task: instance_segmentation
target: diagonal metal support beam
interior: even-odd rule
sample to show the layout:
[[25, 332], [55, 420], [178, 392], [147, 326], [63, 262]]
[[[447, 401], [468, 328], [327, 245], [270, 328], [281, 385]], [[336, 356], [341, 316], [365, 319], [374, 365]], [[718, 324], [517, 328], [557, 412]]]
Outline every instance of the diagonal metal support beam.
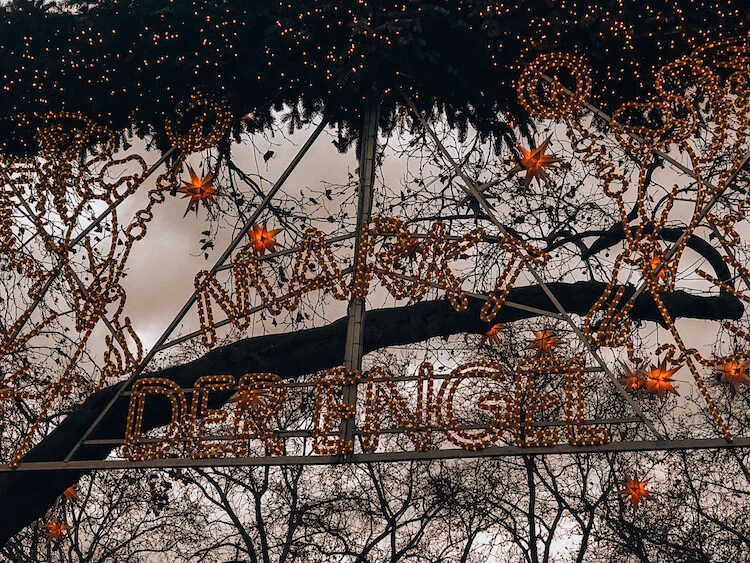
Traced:
[[[196, 296], [194, 291], [190, 297], [128, 379], [121, 384], [118, 390], [109, 402], [81, 437], [65, 458], [64, 462], [69, 462], [123, 393], [143, 371], [172, 333], [182, 321], [196, 301]], [[225, 263], [255, 223], [266, 206], [278, 192], [327, 125], [327, 120], [324, 118], [307, 140], [272, 187], [256, 209], [219, 258], [212, 268], [210, 273], [215, 273], [219, 267]]]
[[[662, 436], [640, 407], [627, 392], [620, 382], [576, 324], [544, 281], [534, 265], [524, 259], [526, 268], [553, 304], [555, 308], [571, 328], [587, 350], [600, 366], [606, 374], [620, 394], [653, 434], [661, 440]], [[477, 189], [475, 183], [458, 164], [442, 143], [434, 131], [420, 113], [409, 97], [401, 89], [401, 94], [415, 116], [420, 122], [423, 128], [431, 137], [440, 151], [453, 168], [455, 173], [461, 177], [465, 184], [460, 187], [476, 200], [490, 220], [504, 236], [512, 237], [494, 213], [494, 209]]]

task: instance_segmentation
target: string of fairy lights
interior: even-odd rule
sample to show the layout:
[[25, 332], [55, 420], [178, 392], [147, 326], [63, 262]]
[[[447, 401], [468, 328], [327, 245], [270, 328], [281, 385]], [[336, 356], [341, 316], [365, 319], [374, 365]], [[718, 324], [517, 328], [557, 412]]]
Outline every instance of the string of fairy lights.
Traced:
[[[164, 119], [191, 93], [201, 92], [229, 101], [234, 132], [264, 130], [271, 122], [272, 106], [303, 104], [302, 117], [324, 106], [343, 130], [356, 131], [361, 115], [357, 104], [373, 82], [385, 85], [382, 126], [393, 127], [397, 125], [399, 101], [392, 82], [411, 93], [423, 111], [436, 107], [471, 107], [470, 111], [448, 112], [453, 125], [472, 125], [483, 132], [501, 135], [526, 120], [513, 95], [514, 78], [538, 53], [555, 50], [590, 54], [599, 97], [613, 107], [650, 89], [653, 73], [679, 53], [747, 29], [748, 7], [742, 0], [701, 1], [687, 0], [591, 3], [566, 0], [530, 4], [516, 1], [480, 3], [463, 0], [437, 0], [374, 2], [362, 0], [280, 2], [273, 0], [257, 0], [252, 7], [201, 0], [158, 4], [110, 2], [78, 3], [71, 12], [55, 8], [55, 3], [20, 2], [2, 9], [0, 117], [1, 142], [6, 150], [35, 153], [37, 146], [28, 134], [48, 110], [87, 111], [92, 118], [117, 130], [150, 130], [164, 140]], [[497, 125], [498, 110], [508, 121]], [[444, 80], [444, 76], [462, 77], [458, 80]]]
[[[725, 235], [723, 261], [740, 276], [750, 279], [750, 271], [730, 253], [743, 241], [735, 225], [745, 220], [746, 199], [720, 214], [710, 210], [744, 167], [750, 129], [750, 50], [746, 38], [708, 42], [655, 73], [655, 98], [647, 102], [625, 102], [614, 112], [608, 132], [597, 130], [581, 118], [593, 88], [592, 74], [580, 56], [557, 53], [544, 54], [525, 66], [517, 85], [518, 101], [536, 119], [563, 122], [575, 157], [592, 170], [603, 193], [615, 201], [624, 233], [624, 246], [615, 259], [606, 289], [582, 320], [582, 332], [594, 347], [623, 349], [630, 363], [623, 371], [622, 384], [633, 394], [647, 393], [664, 397], [675, 392], [671, 379], [680, 368], [687, 367], [719, 431], [730, 441], [733, 434], [704, 378], [707, 369], [735, 390], [750, 383], [750, 334], [726, 320], [722, 325], [737, 341], [732, 356], [707, 357], [686, 345], [663, 298], [677, 289], [680, 262], [691, 235], [707, 224]], [[135, 243], [145, 238], [157, 207], [173, 192], [189, 199], [186, 212], [213, 205], [217, 194], [212, 172], [201, 176], [186, 162], [189, 156], [224, 143], [235, 117], [227, 104], [196, 93], [163, 126], [174, 155], [130, 223], [122, 224], [116, 208], [144, 184], [150, 168], [139, 154], [118, 158], [114, 133], [78, 112], [64, 110], [44, 115], [35, 137], [39, 158], [0, 155], [0, 241], [4, 255], [31, 282], [28, 297], [38, 302], [55, 278], [67, 294], [79, 339], [61, 374], [33, 392], [23, 390], [24, 370], [6, 374], [0, 383], [0, 409], [15, 399], [33, 400], [40, 408], [15, 451], [10, 462], [17, 465], [31, 448], [52, 408], [84, 383], [76, 367], [98, 325], [105, 320], [110, 329], [98, 389], [133, 371], [143, 357], [143, 347], [125, 311], [126, 295], [120, 283]], [[256, 224], [233, 261], [231, 290], [208, 270], [195, 275], [197, 313], [203, 345], [210, 348], [218, 343], [213, 302], [240, 331], [250, 327], [255, 296], [271, 315], [298, 309], [303, 295], [314, 292], [330, 293], [334, 299], [367, 298], [374, 279], [395, 299], [418, 301], [437, 285], [456, 311], [467, 310], [467, 295], [450, 264], [487, 242], [503, 252], [503, 263], [479, 317], [491, 323], [526, 267], [545, 268], [550, 256], [516, 237], [488, 237], [480, 226], [458, 236], [449, 233], [445, 223], [437, 220], [423, 233], [412, 232], [401, 218], [377, 217], [364, 229], [352, 278], [337, 264], [331, 244], [319, 230], [310, 228], [300, 237], [288, 286], [282, 290], [270, 282], [259, 257], [274, 250], [279, 229]], [[341, 388], [366, 382], [368, 412], [379, 413], [386, 407], [417, 450], [431, 448], [430, 404], [443, 414], [449, 442], [474, 451], [495, 443], [502, 432], [511, 429], [516, 446], [552, 446], [563, 438], [559, 430], [531, 427], [536, 415], [562, 406], [566, 416], [565, 436], [570, 445], [596, 446], [612, 439], [607, 428], [583, 425], [585, 358], [562, 359], [551, 351], [563, 344], [551, 329], [543, 329], [528, 344], [535, 354], [523, 360], [512, 379], [497, 364], [482, 361], [465, 366], [434, 393], [431, 366], [420, 367], [418, 403], [414, 411], [392, 382], [375, 386], [367, 378], [389, 379], [383, 370], [362, 377], [356, 370], [335, 367], [320, 374], [316, 388], [314, 452], [321, 455], [346, 455], [354, 450], [353, 438], [338, 436], [339, 421], [356, 416], [355, 406], [340, 401]], [[249, 441], [257, 438], [272, 455], [284, 454], [284, 443], [271, 428], [287, 401], [285, 383], [273, 373], [246, 374], [238, 381], [234, 430], [240, 445], [211, 441], [209, 427], [226, 423], [228, 414], [207, 404], [210, 393], [230, 393], [236, 386], [232, 376], [205, 376], [196, 383], [190, 410], [183, 392], [174, 382], [161, 378], [140, 378], [133, 385], [124, 450], [127, 459], [142, 460], [163, 456], [184, 442], [190, 455], [201, 459], [247, 454]], [[657, 213], [648, 206], [648, 168], [662, 151], [675, 147], [688, 159], [694, 180], [693, 210], [677, 242], [667, 248], [662, 236], [681, 193], [675, 185]], [[460, 383], [479, 374], [504, 384], [512, 382], [512, 393], [479, 397], [478, 404], [494, 421], [480, 431], [462, 429], [454, 407]], [[649, 293], [672, 339], [648, 359], [639, 356], [629, 315], [642, 291]], [[39, 313], [33, 302], [1, 336], [0, 356], [13, 355], [61, 319], [58, 312]], [[534, 147], [521, 147], [521, 158], [508, 174], [526, 173], [522, 183], [543, 186], [559, 162], [549, 138]], [[176, 421], [159, 441], [140, 441], [147, 395], [166, 395]], [[105, 204], [109, 210], [109, 238], [77, 237], [93, 204]], [[56, 262], [51, 270], [22, 249], [17, 222], [19, 217], [33, 227], [43, 249]], [[613, 161], [604, 141], [608, 134], [639, 163], [636, 182]], [[380, 415], [368, 417], [362, 430], [364, 452], [377, 451], [381, 430]], [[557, 373], [565, 380], [565, 400], [537, 390], [538, 377]], [[699, 269], [697, 275], [717, 288], [750, 305], [750, 298], [731, 284]], [[623, 490], [633, 505], [648, 497], [644, 481], [630, 479]], [[621, 283], [620, 273], [630, 268], [640, 273], [642, 288], [634, 293]], [[704, 111], [711, 113], [712, 127], [708, 142], [694, 143]], [[728, 153], [733, 160], [718, 176], [708, 177], [709, 166]], [[73, 249], [80, 244], [89, 281], [83, 288], [77, 273], [82, 267]], [[116, 166], [134, 167], [136, 171], [111, 182], [109, 172]], [[482, 341], [488, 346], [499, 340], [502, 326], [492, 325]], [[50, 521], [49, 536], [57, 540], [65, 533], [64, 523]], [[612, 31], [625, 37], [633, 31], [622, 26]], [[309, 277], [310, 263], [316, 263], [319, 274]], [[373, 33], [375, 40], [393, 40]]]
[[[338, 367], [321, 371], [314, 382], [315, 402], [309, 434], [312, 452], [319, 455], [344, 456], [355, 452], [354, 437], [340, 436], [340, 422], [357, 414], [355, 405], [342, 401], [341, 389], [350, 385], [365, 385], [364, 421], [360, 434], [362, 452], [373, 453], [379, 449], [384, 414], [386, 409], [418, 452], [432, 448], [435, 431], [441, 431], [449, 442], [465, 450], [477, 451], [494, 445], [508, 434], [510, 442], [520, 447], [553, 446], [561, 441], [563, 433], [552, 427], [537, 427], [540, 415], [561, 406], [564, 412], [563, 427], [566, 441], [573, 446], [596, 446], [612, 439], [608, 428], [584, 422], [584, 382], [585, 360], [579, 356], [563, 362], [554, 351], [563, 345], [545, 332], [532, 343], [536, 353], [526, 358], [513, 374], [497, 362], [479, 361], [462, 364], [445, 377], [437, 389], [433, 363], [425, 362], [420, 365], [416, 384], [417, 398], [414, 407], [397, 384], [398, 380], [385, 367], [377, 365], [364, 372]], [[189, 407], [186, 392], [169, 379], [150, 377], [138, 379], [133, 386], [127, 418], [123, 454], [128, 460], [141, 462], [180, 454], [197, 459], [220, 458], [249, 455], [251, 440], [263, 445], [266, 455], [282, 456], [286, 453], [285, 439], [277, 433], [288, 396], [287, 382], [272, 373], [251, 373], [241, 377], [235, 385], [235, 377], [228, 375], [209, 375], [200, 377], [192, 389], [192, 398]], [[480, 410], [492, 415], [492, 422], [480, 428], [467, 428], [457, 411], [464, 406], [459, 396], [462, 384], [471, 379], [496, 383], [513, 382], [509, 393], [488, 392], [475, 398]], [[142, 429], [148, 396], [167, 397], [171, 411], [167, 430], [155, 438], [148, 438]], [[563, 401], [553, 393], [540, 393], [536, 379], [541, 376], [565, 379]], [[211, 393], [231, 393], [233, 409], [209, 409], [209, 400]], [[228, 424], [230, 434], [219, 439], [206, 433], [206, 427]]]
[[[629, 266], [640, 270], [643, 280], [675, 342], [677, 354], [645, 372], [653, 380], [667, 382], [666, 363], [688, 367], [718, 428], [728, 440], [731, 434], [696, 364], [716, 367], [738, 361], [731, 358], [704, 359], [697, 351], [686, 346], [661, 296], [674, 291], [679, 262], [689, 239], [704, 219], [733, 235], [724, 243], [731, 248], [740, 240], [730, 226], [743, 217], [745, 201], [720, 219], [706, 211], [710, 199], [724, 192], [741, 167], [748, 152], [747, 135], [750, 115], [746, 92], [748, 65], [748, 44], [745, 37], [704, 44], [692, 53], [664, 66], [656, 75], [654, 101], [644, 103], [626, 102], [613, 114], [610, 128], [621, 146], [638, 157], [639, 171], [635, 192], [636, 224], [629, 217], [629, 178], [618, 172], [606, 153], [606, 148], [593, 129], [584, 127], [578, 118], [591, 89], [589, 74], [580, 58], [564, 54], [543, 55], [526, 69], [519, 82], [519, 100], [536, 118], [563, 120], [575, 154], [592, 167], [606, 194], [616, 201], [625, 236], [625, 248], [616, 258], [608, 287], [584, 319], [584, 333], [596, 346], [625, 347], [632, 363], [640, 367], [644, 360], [635, 354], [628, 314], [639, 294], [625, 296], [626, 288], [618, 282], [620, 270]], [[662, 233], [678, 196], [678, 186], [674, 186], [658, 216], [654, 218], [647, 208], [647, 168], [660, 152], [674, 145], [687, 156], [696, 186], [693, 211], [680, 239], [666, 253], [662, 248]], [[711, 109], [713, 126], [709, 140], [698, 150], [693, 142], [700, 119], [694, 103], [679, 87], [688, 76]], [[733, 156], [733, 160], [712, 185], [703, 172], [723, 151]], [[698, 270], [699, 275], [736, 297], [740, 292]], [[650, 386], [663, 392], [675, 390], [667, 383]], [[565, 86], [561, 76], [574, 83], [571, 88]], [[732, 264], [728, 254], [723, 260]], [[729, 328], [736, 337], [739, 331]], [[719, 72], [728, 74], [724, 80]]]

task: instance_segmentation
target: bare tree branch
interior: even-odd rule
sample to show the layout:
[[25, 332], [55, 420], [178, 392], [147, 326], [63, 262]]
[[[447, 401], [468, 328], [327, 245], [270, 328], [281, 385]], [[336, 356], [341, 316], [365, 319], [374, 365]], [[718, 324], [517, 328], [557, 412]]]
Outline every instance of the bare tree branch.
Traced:
[[[170, 379], [187, 389], [202, 375], [229, 374], [237, 377], [250, 372], [273, 372], [284, 378], [292, 378], [340, 365], [343, 359], [346, 328], [346, 317], [323, 327], [300, 331], [245, 339], [210, 351], [197, 360], [149, 374]], [[403, 307], [368, 311], [364, 342], [365, 351], [370, 352], [384, 347], [406, 344], [463, 333], [481, 334], [487, 331], [489, 325], [478, 318], [483, 301], [470, 298], [468, 310], [458, 313], [444, 300], [419, 303]], [[0, 475], [0, 497], [4, 509], [0, 514], [0, 546], [24, 527], [42, 516], [60, 494], [88, 471], [71, 470], [7, 473]], [[95, 393], [76, 409], [55, 429], [27, 454], [23, 461], [41, 461], [62, 460], [117, 391], [116, 385]], [[678, 291], [662, 297], [672, 316], [714, 320], [739, 318], [743, 311], [742, 302], [728, 294], [705, 297]], [[585, 315], [605, 289], [605, 282], [548, 283], [568, 313]], [[92, 435], [92, 439], [123, 439], [128, 400], [123, 396], [113, 407]], [[551, 311], [555, 309], [539, 286], [513, 288], [508, 297], [509, 301]], [[631, 319], [657, 321], [662, 318], [649, 295], [641, 295], [630, 312]], [[493, 322], [508, 322], [534, 317], [533, 313], [504, 306]], [[143, 431], [168, 424], [168, 413], [154, 410], [144, 413]], [[87, 459], [103, 459], [112, 451], [110, 446], [95, 445], [82, 447], [79, 454]], [[625, 298], [634, 292], [634, 287], [628, 287]], [[216, 394], [219, 403], [229, 397]]]

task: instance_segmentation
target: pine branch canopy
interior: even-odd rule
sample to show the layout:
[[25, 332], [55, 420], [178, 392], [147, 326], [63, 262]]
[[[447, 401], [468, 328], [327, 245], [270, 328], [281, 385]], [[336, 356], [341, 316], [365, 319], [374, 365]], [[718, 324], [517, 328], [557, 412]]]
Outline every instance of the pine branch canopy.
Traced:
[[687, 0], [613, 1], [591, 3], [539, 0], [512, 3], [465, 0], [413, 0], [396, 2], [353, 0], [238, 1], [112, 0], [60, 4], [36, 0], [16, 0], [0, 8], [0, 136], [3, 153], [32, 155], [38, 149], [33, 135], [47, 112], [55, 111], [78, 112], [116, 131], [150, 137], [161, 148], [167, 147], [162, 124], [178, 105], [198, 93], [226, 101], [233, 113], [233, 137], [244, 131], [257, 132], [272, 126], [272, 111], [287, 108], [288, 125], [294, 129], [321, 112], [339, 127], [342, 151], [357, 137], [363, 98], [376, 86], [381, 96], [381, 129], [387, 132], [406, 123], [399, 88], [409, 93], [419, 109], [434, 120], [443, 119], [463, 131], [472, 126], [485, 136], [512, 142], [514, 130], [529, 131], [529, 117], [518, 103], [513, 86], [525, 64], [542, 52], [561, 51], [582, 55], [592, 69], [597, 92], [595, 102], [611, 110], [625, 100], [638, 100], [649, 94], [654, 69], [710, 40], [745, 33], [750, 17], [750, 6], [742, 0], [696, 4]]

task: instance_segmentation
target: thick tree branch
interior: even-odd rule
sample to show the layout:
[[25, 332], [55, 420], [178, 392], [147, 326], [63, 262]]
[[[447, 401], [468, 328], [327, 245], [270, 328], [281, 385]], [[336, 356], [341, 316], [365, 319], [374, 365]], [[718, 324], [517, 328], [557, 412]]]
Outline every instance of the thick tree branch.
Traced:
[[[688, 238], [687, 246], [705, 258], [709, 263], [716, 274], [717, 278], [723, 281], [728, 281], [731, 277], [728, 267], [723, 261], [721, 255], [711, 244], [697, 236], [693, 235]], [[582, 259], [587, 260], [595, 254], [607, 249], [621, 242], [625, 237], [622, 224], [618, 223], [608, 230], [603, 233], [599, 232], [602, 236], [593, 243], [587, 252], [582, 254]], [[676, 242], [682, 234], [683, 229], [677, 228], [664, 228], [661, 232], [661, 238], [666, 241], [671, 242]]]
[[[212, 374], [230, 374], [237, 377], [250, 372], [273, 372], [284, 378], [291, 378], [340, 365], [343, 359], [346, 328], [346, 317], [323, 327], [296, 332], [270, 335], [242, 340], [211, 351], [195, 361], [162, 370], [148, 375], [169, 378], [188, 389], [199, 376]], [[430, 338], [465, 333], [484, 333], [489, 326], [478, 318], [483, 301], [470, 298], [468, 310], [460, 313], [454, 311], [445, 300], [425, 302], [398, 308], [374, 310], [367, 313], [364, 346], [366, 353], [384, 347], [418, 342]], [[87, 471], [35, 471], [0, 474], [0, 546], [24, 527], [42, 516], [64, 489], [77, 481]], [[29, 452], [24, 461], [62, 460], [117, 391], [117, 385], [94, 394], [76, 409], [54, 430]], [[672, 316], [715, 320], [739, 318], [744, 310], [741, 301], [731, 296], [703, 297], [679, 291], [662, 297]], [[569, 313], [585, 315], [605, 289], [604, 282], [552, 283], [548, 285]], [[122, 397], [104, 418], [91, 438], [123, 438], [128, 398]], [[550, 311], [555, 309], [539, 286], [513, 288], [508, 297], [510, 301]], [[633, 320], [659, 321], [660, 315], [649, 295], [642, 295], [631, 310]], [[168, 412], [155, 409], [144, 414], [143, 430], [168, 424]], [[509, 322], [535, 316], [529, 312], [504, 306], [493, 322]], [[104, 459], [111, 451], [111, 446], [82, 446], [79, 456], [88, 459]], [[631, 295], [635, 288], [630, 287], [627, 293]]]

